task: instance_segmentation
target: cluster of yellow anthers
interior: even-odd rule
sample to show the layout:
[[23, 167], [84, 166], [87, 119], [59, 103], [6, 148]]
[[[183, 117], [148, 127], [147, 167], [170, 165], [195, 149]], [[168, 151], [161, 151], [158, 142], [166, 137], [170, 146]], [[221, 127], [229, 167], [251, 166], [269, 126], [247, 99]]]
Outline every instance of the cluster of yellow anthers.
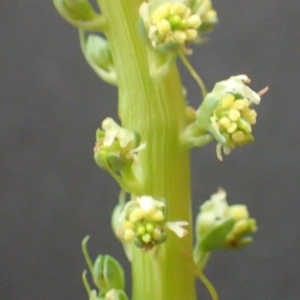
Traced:
[[230, 218], [234, 218], [235, 220], [236, 221], [232, 230], [228, 235], [226, 239], [227, 239], [228, 244], [232, 245], [230, 246], [235, 246], [236, 242], [237, 239], [242, 236], [246, 233], [252, 233], [258, 230], [257, 229], [256, 221], [250, 217], [247, 207], [245, 205], [237, 204], [235, 205], [229, 206], [229, 207], [227, 211], [227, 216]]
[[120, 216], [119, 224], [120, 225], [116, 232], [119, 237], [126, 242], [133, 241], [137, 247], [141, 248], [146, 251], [152, 249], [165, 241], [167, 237], [166, 228], [168, 228], [175, 232], [180, 237], [186, 236], [187, 231], [181, 227], [187, 225], [187, 222], [183, 221], [173, 222], [166, 222], [165, 205], [162, 201], [155, 200], [150, 196], [141, 196], [129, 201], [125, 206]]
[[191, 13], [191, 9], [183, 3], [166, 3], [160, 6], [156, 9], [152, 11], [149, 8], [149, 4], [144, 2], [141, 6], [140, 10], [140, 14], [143, 20], [144, 24], [148, 30], [149, 38], [153, 47], [155, 48], [161, 44], [179, 44], [183, 45], [187, 42], [196, 39], [197, 35], [197, 29], [200, 25], [201, 21], [199, 16]]
[[[260, 96], [264, 94], [267, 90], [266, 88], [257, 94], [257, 97], [248, 97], [246, 89], [243, 95], [240, 94], [228, 93], [223, 96], [219, 104], [210, 119], [214, 127], [218, 129], [221, 134], [225, 137], [227, 142], [226, 145], [218, 144], [217, 147], [217, 154], [219, 159], [222, 160], [221, 150], [223, 146], [224, 154], [228, 154], [237, 146], [241, 146], [254, 140], [252, 133], [252, 127], [256, 122], [257, 112], [251, 108], [252, 104], [260, 104]], [[251, 80], [247, 78], [243, 81], [248, 84]]]
[[211, 119], [212, 124], [218, 128], [220, 132], [227, 140], [227, 145], [223, 147], [225, 154], [229, 154], [231, 148], [235, 148], [236, 146], [240, 146], [253, 141], [252, 129], [251, 125], [256, 124], [256, 118], [257, 114], [255, 110], [250, 108], [251, 104], [249, 100], [245, 98], [241, 99], [237, 98], [232, 94], [225, 94], [221, 100], [219, 105], [212, 116]]

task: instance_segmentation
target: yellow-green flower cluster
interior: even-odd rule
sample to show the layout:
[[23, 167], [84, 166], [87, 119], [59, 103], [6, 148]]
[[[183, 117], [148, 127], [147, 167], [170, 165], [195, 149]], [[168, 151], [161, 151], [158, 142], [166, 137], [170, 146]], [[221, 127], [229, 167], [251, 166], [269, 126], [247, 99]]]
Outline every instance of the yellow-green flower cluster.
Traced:
[[166, 240], [167, 236], [166, 228], [173, 230], [179, 237], [183, 237], [188, 232], [181, 226], [187, 225], [187, 223], [182, 221], [176, 222], [166, 222], [166, 216], [165, 205], [162, 201], [156, 200], [150, 196], [141, 196], [129, 201], [125, 206], [120, 216], [119, 222], [119, 226], [116, 231], [117, 236], [126, 242], [134, 241], [135, 245], [145, 251], [153, 249], [156, 246], [162, 243]]
[[192, 14], [191, 9], [181, 1], [171, 1], [155, 7], [152, 2], [148, 3], [144, 2], [141, 6], [140, 11], [140, 15], [147, 32], [149, 40], [154, 48], [167, 51], [173, 46], [182, 46], [185, 50], [185, 44], [197, 38], [197, 29], [201, 23], [200, 17], [196, 14]]
[[[202, 243], [204, 248], [212, 245], [216, 248], [236, 248], [244, 246], [252, 242], [251, 237], [247, 237], [245, 236], [256, 231], [257, 229], [255, 219], [250, 218], [248, 210], [245, 205], [238, 204], [229, 206], [226, 200], [226, 193], [223, 189], [219, 189], [218, 192], [212, 195], [210, 200], [208, 200], [201, 205], [196, 224], [196, 228], [198, 237]], [[207, 249], [210, 251], [214, 249]]]
[[247, 85], [251, 80], [245, 75], [240, 75], [236, 76], [233, 76], [226, 80], [216, 83], [212, 91], [208, 93], [197, 111], [195, 123], [195, 128], [202, 132], [209, 132], [217, 141], [217, 155], [220, 160], [222, 160], [222, 149], [227, 156], [236, 146], [241, 146], [254, 140], [252, 133], [252, 127], [256, 122], [257, 112], [251, 107], [255, 104], [258, 105], [261, 100], [261, 96], [267, 92], [268, 87], [258, 92], [252, 91]]
[[[256, 118], [257, 114], [255, 110], [251, 108], [252, 103], [246, 98], [244, 98], [240, 95], [235, 95], [228, 93], [223, 96], [219, 104], [211, 117], [211, 121], [213, 125], [219, 130], [222, 135], [226, 138], [227, 144], [223, 146], [225, 154], [229, 154], [231, 150], [229, 149], [233, 149], [237, 146], [241, 146], [254, 140], [252, 133], [252, 127], [256, 122]], [[219, 144], [217, 149], [218, 157], [222, 161], [221, 150], [222, 144]]]
[[162, 243], [166, 239], [165, 224], [165, 204], [161, 201], [156, 200], [149, 196], [142, 196], [128, 202], [125, 206], [120, 218], [120, 226], [117, 230], [117, 235], [125, 241], [134, 241], [137, 247], [147, 250], [151, 249], [158, 244]]
[[102, 124], [102, 130], [98, 129], [96, 133], [96, 144], [94, 148], [95, 156], [96, 161], [99, 166], [105, 169], [109, 168], [115, 171], [119, 171], [136, 161], [138, 153], [140, 150], [144, 149], [145, 145], [140, 143], [140, 136], [136, 132], [132, 132], [125, 129], [118, 125], [114, 120], [110, 118], [106, 118]]

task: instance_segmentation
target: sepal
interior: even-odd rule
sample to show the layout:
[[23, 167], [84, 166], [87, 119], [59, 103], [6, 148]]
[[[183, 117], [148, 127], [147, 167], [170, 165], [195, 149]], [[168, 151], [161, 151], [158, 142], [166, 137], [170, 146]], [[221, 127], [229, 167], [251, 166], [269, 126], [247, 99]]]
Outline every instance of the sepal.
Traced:
[[103, 30], [105, 27], [105, 21], [102, 15], [95, 12], [88, 0], [53, 0], [54, 5], [61, 16], [71, 24], [76, 27], [81, 29], [93, 31], [94, 30]]
[[117, 77], [115, 68], [110, 48], [108, 41], [100, 36], [93, 34], [88, 35], [87, 40], [85, 37], [85, 33], [83, 30], [79, 30], [79, 35], [81, 47], [83, 53], [85, 58], [90, 66], [101, 79], [106, 82], [113, 85], [117, 85]]

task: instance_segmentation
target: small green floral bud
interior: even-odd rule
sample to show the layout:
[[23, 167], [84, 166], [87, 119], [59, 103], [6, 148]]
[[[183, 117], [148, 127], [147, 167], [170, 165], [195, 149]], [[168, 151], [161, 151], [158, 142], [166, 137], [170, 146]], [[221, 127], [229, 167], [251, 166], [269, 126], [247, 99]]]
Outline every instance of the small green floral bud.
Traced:
[[140, 144], [140, 138], [138, 134], [129, 131], [121, 127], [110, 118], [108, 118], [103, 121], [102, 126], [102, 130], [98, 129], [96, 133], [96, 144], [94, 148], [94, 156], [95, 160], [99, 167], [106, 169], [110, 169], [116, 172], [122, 171], [126, 166], [130, 166], [136, 161], [138, 156], [138, 152], [145, 148], [145, 144]]
[[133, 230], [129, 229], [125, 229], [123, 233], [123, 237], [125, 241], [131, 241], [135, 236], [135, 232]]
[[[148, 233], [152, 233], [154, 230], [154, 225], [151, 223], [147, 223], [146, 226], [146, 230]], [[163, 214], [162, 215], [163, 217]]]
[[161, 201], [156, 200], [149, 196], [141, 196], [127, 202], [122, 213], [121, 212], [119, 223], [120, 227], [115, 230], [119, 238], [126, 241], [134, 241], [135, 245], [145, 251], [150, 250], [154, 248], [165, 241], [167, 237], [166, 230], [168, 228], [176, 233], [179, 237], [183, 237], [188, 232], [182, 227], [188, 224], [184, 221], [172, 222], [166, 222], [165, 208], [165, 204]]
[[102, 300], [102, 298], [98, 298], [97, 295], [97, 291], [96, 290], [92, 290], [89, 297], [89, 300]]
[[109, 45], [108, 41], [100, 36], [94, 34], [90, 34], [87, 39], [85, 49], [85, 53], [87, 58], [97, 66], [103, 69], [108, 70], [114, 69], [114, 66], [112, 56]]
[[186, 109], [185, 113], [187, 122], [189, 124], [195, 121], [196, 119], [196, 112], [194, 108], [190, 106], [187, 106]]
[[255, 220], [249, 217], [249, 213], [245, 205], [235, 205], [229, 206], [226, 200], [226, 193], [224, 190], [220, 189], [217, 193], [212, 195], [210, 200], [207, 200], [200, 208], [200, 212], [197, 217], [196, 225], [196, 229], [198, 244], [202, 250], [207, 251], [223, 248], [228, 248], [235, 249], [244, 246], [252, 241], [247, 235], [256, 231], [257, 229]]
[[115, 289], [112, 289], [108, 291], [105, 295], [105, 296], [104, 300], [128, 300], [128, 298], [124, 291]]
[[60, 13], [63, 16], [70, 19], [78, 21], [90, 21], [94, 20], [97, 15], [94, 11], [88, 0], [54, 0], [54, 3], [57, 9]]
[[92, 274], [93, 280], [96, 286], [100, 289], [104, 289], [106, 288], [106, 284], [103, 278], [103, 268], [105, 257], [106, 256], [100, 255], [99, 255], [95, 261], [93, 266], [93, 270]]
[[124, 283], [124, 271], [120, 265], [115, 259], [108, 255], [103, 256], [99, 255], [96, 260], [93, 266], [93, 279], [98, 288], [102, 290], [109, 290], [114, 288], [117, 289], [124, 289], [125, 284]]
[[105, 258], [103, 265], [103, 278], [106, 284], [106, 287], [108, 290], [113, 289], [118, 289], [123, 290], [125, 286], [124, 277], [124, 272], [122, 267], [121, 266], [115, 259], [108, 255], [106, 255]]
[[141, 225], [142, 226], [138, 226], [137, 230], [137, 234], [140, 235], [144, 235], [146, 231], [146, 230], [145, 226]]
[[200, 17], [196, 14], [192, 14], [190, 9], [187, 4], [179, 0], [171, 1], [169, 2], [165, 2], [153, 1], [148, 3], [144, 2], [140, 8], [140, 15], [144, 29], [140, 32], [146, 32], [148, 40], [149, 40], [153, 48], [166, 52], [171, 50], [169, 49], [176, 50], [182, 49], [189, 54], [189, 50], [185, 48], [185, 44], [190, 41], [197, 39], [197, 29], [201, 23]]
[[198, 127], [205, 129], [211, 133], [218, 142], [217, 149], [217, 155], [220, 160], [222, 160], [222, 155], [221, 150], [223, 149], [224, 153], [228, 154], [237, 146], [241, 146], [251, 142], [255, 139], [252, 134], [252, 125], [256, 123], [256, 117], [257, 113], [251, 108], [252, 105], [260, 103], [260, 96], [264, 94], [267, 90], [267, 88], [257, 93], [250, 89], [246, 84], [250, 83], [250, 79], [245, 75], [240, 75], [231, 77], [227, 80], [217, 83], [211, 93], [208, 94], [199, 108], [197, 112], [196, 122]]

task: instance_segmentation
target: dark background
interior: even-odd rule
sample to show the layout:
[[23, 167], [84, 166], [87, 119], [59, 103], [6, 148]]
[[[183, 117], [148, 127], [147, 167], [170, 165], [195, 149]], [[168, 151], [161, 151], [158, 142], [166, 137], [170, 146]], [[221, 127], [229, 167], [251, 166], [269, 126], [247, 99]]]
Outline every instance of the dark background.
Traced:
[[[80, 51], [76, 30], [62, 20], [53, 7], [52, 1], [30, 0], [25, 1], [1, 0], [0, 5], [0, 92], [1, 140], [0, 262], [0, 298], [4, 300], [59, 299], [87, 299], [81, 280], [81, 272], [85, 267], [80, 248], [81, 239], [87, 234], [91, 234], [90, 249], [92, 255], [109, 253], [118, 258], [129, 271], [129, 267], [119, 243], [112, 235], [110, 227], [110, 213], [116, 203], [118, 187], [107, 173], [97, 168], [93, 160], [94, 132], [106, 116], [116, 117], [117, 101], [116, 89], [101, 82], [86, 64]], [[214, 254], [206, 273], [211, 278], [223, 300], [237, 300], [300, 299], [299, 180], [300, 175], [299, 142], [300, 18], [300, 2], [277, 0], [228, 1], [214, 0], [219, 15], [220, 23], [207, 44], [195, 50], [191, 60], [211, 89], [215, 82], [243, 72], [252, 78], [252, 87], [258, 90], [269, 84], [270, 90], [258, 108], [259, 121], [254, 129], [256, 140], [254, 144], [236, 150], [222, 163], [216, 159], [214, 144], [192, 153], [194, 215], [198, 212], [198, 205], [220, 186], [227, 189], [229, 203], [247, 203], [252, 215], [257, 218], [259, 229], [252, 246], [240, 252], [220, 252]], [[198, 105], [199, 89], [187, 72], [183, 71], [183, 80], [189, 91], [189, 99], [194, 105]], [[197, 283], [202, 294], [199, 299], [210, 299], [202, 285]]]

